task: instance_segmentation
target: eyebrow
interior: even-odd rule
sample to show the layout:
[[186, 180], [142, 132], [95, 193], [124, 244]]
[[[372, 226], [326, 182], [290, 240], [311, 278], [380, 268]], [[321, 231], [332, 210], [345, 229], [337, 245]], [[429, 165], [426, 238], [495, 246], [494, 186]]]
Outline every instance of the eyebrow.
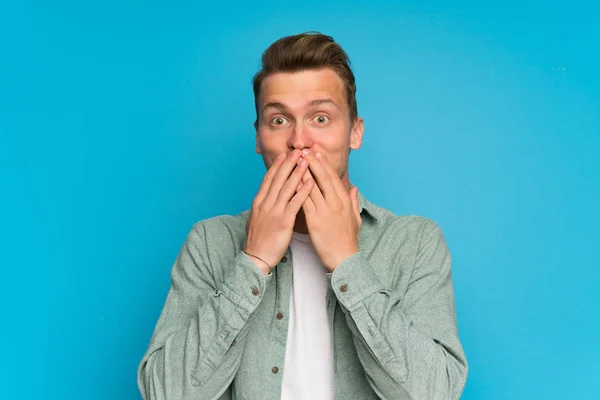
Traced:
[[333, 105], [337, 108], [339, 108], [338, 106], [332, 99], [328, 98], [325, 98], [321, 99], [316, 99], [310, 102], [309, 105], [312, 106], [317, 105], [326, 104], [328, 103]]
[[285, 105], [281, 103], [277, 102], [269, 102], [265, 104], [264, 104], [261, 111], [263, 111], [268, 108], [275, 108], [281, 110], [285, 110], [287, 109]]
[[[339, 107], [332, 99], [328, 98], [323, 98], [321, 99], [315, 99], [308, 103], [309, 106], [312, 106], [324, 104], [331, 104], [335, 106], [335, 107], [339, 109]], [[275, 108], [283, 111], [287, 110], [287, 108], [283, 103], [277, 102], [268, 102], [262, 107], [262, 111], [263, 111], [268, 108]]]

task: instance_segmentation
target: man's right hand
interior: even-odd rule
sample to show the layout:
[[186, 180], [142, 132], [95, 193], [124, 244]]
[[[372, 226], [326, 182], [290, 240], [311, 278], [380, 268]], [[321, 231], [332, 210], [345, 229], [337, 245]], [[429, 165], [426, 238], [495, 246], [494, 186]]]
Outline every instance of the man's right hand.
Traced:
[[246, 230], [247, 236], [244, 251], [255, 256], [250, 256], [265, 276], [270, 273], [270, 268], [256, 257], [259, 257], [271, 266], [276, 265], [284, 255], [291, 241], [296, 216], [310, 192], [315, 182], [311, 179], [302, 182], [302, 178], [307, 170], [307, 161], [301, 158], [300, 150], [294, 150], [288, 155], [281, 153], [266, 173], [258, 193], [253, 201], [251, 211], [246, 224]]

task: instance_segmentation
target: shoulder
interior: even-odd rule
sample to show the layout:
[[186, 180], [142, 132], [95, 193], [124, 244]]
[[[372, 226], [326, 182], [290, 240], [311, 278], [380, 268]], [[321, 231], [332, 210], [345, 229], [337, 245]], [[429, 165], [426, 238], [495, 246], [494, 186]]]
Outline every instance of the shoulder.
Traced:
[[402, 215], [398, 215], [390, 210], [380, 206], [375, 205], [371, 203], [370, 206], [373, 214], [377, 217], [378, 223], [376, 224], [383, 233], [401, 234], [409, 238], [413, 241], [420, 242], [425, 238], [437, 232], [441, 234], [441, 230], [437, 222], [427, 217], [412, 214]]
[[385, 253], [389, 256], [393, 255], [405, 258], [412, 258], [422, 254], [425, 249], [432, 248], [446, 249], [447, 245], [441, 229], [437, 222], [430, 218], [415, 214], [398, 215], [390, 210], [370, 203], [369, 207], [370, 213], [376, 219], [370, 219], [368, 224], [363, 224], [365, 236], [365, 244], [369, 243], [367, 247], [378, 253]]
[[433, 254], [443, 255], [447, 254], [440, 228], [436, 222], [430, 218], [414, 214], [402, 215], [397, 215], [393, 212], [380, 206], [370, 205], [371, 214], [375, 217], [366, 223], [363, 219], [364, 234], [361, 228], [361, 235], [364, 244], [363, 248], [369, 259], [373, 268], [381, 280], [389, 287], [403, 292], [407, 289], [415, 270], [421, 268], [425, 261], [429, 262], [428, 268], [433, 269], [439, 268], [440, 262], [433, 262]]
[[236, 215], [221, 215], [197, 221], [193, 225], [187, 237], [187, 242], [195, 247], [200, 247], [205, 248], [207, 252], [215, 251], [228, 254], [233, 254], [239, 251], [243, 246], [246, 234], [245, 229], [246, 220], [249, 213], [249, 209]]

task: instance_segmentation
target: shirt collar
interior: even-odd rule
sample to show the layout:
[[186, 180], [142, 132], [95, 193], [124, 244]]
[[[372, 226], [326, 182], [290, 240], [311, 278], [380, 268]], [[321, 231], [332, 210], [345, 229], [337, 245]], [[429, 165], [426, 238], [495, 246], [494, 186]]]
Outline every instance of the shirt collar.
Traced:
[[[363, 211], [365, 211], [373, 218], [375, 222], [379, 222], [380, 220], [374, 205], [365, 198], [359, 188], [358, 193], [358, 195], [359, 211], [361, 215]], [[350, 188], [354, 187], [354, 185], [350, 182], [349, 181]]]

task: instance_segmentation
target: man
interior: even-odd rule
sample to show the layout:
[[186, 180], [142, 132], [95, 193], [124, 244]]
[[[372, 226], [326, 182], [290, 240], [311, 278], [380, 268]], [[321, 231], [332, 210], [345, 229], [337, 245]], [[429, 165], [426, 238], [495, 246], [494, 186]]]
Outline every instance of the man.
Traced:
[[414, 216], [400, 217], [367, 201], [348, 178], [349, 151], [361, 148], [364, 121], [357, 115], [355, 80], [346, 54], [332, 38], [321, 34], [304, 34], [281, 38], [263, 53], [262, 68], [254, 78], [256, 114], [256, 152], [262, 155], [267, 172], [250, 209], [236, 216], [219, 216], [194, 224], [172, 269], [172, 286], [147, 351], [138, 369], [138, 384], [144, 399], [378, 399], [459, 399], [467, 377], [467, 362], [457, 334], [451, 274], [451, 258], [440, 228], [430, 220]]

